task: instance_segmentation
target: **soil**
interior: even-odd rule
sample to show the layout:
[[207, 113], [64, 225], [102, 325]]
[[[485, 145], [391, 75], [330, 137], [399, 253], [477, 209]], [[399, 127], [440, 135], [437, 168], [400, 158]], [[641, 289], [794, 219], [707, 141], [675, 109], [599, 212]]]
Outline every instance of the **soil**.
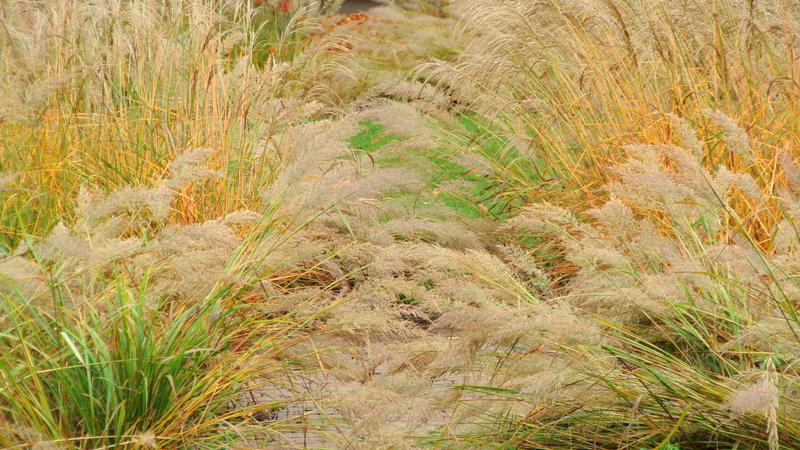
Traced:
[[346, 0], [340, 9], [338, 13], [345, 13], [364, 12], [376, 7], [381, 6], [378, 2], [370, 0]]

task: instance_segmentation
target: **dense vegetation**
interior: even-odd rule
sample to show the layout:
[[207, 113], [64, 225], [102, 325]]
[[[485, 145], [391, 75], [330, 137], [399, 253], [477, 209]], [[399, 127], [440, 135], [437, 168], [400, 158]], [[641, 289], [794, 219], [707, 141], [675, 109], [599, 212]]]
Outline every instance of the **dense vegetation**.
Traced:
[[62, 0], [0, 3], [0, 282], [0, 447], [7, 448], [715, 448], [799, 448], [800, 266], [800, 110], [800, 9], [782, 0], [536, 0], [395, 1], [365, 13], [334, 15], [341, 2], [173, 0]]

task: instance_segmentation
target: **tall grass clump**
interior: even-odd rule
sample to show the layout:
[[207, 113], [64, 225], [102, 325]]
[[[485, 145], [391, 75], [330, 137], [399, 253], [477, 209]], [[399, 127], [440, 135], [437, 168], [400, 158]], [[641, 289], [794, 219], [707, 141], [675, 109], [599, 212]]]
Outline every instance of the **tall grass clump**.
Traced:
[[242, 385], [250, 378], [267, 374], [278, 366], [267, 357], [279, 349], [285, 328], [263, 320], [243, 319], [233, 314], [220, 315], [214, 308], [220, 304], [214, 297], [191, 307], [176, 308], [167, 315], [159, 311], [160, 304], [148, 305], [145, 283], [135, 292], [118, 283], [78, 311], [60, 306], [47, 310], [32, 305], [18, 293], [8, 293], [3, 300], [4, 328], [3, 355], [0, 359], [2, 420], [0, 439], [4, 447], [65, 448], [183, 448], [190, 445], [196, 448], [215, 448], [247, 433], [257, 411], [269, 411], [274, 405], [266, 404], [250, 407], [237, 406]]
[[430, 64], [425, 71], [458, 94], [492, 125], [487, 129], [529, 159], [541, 161], [547, 169], [545, 176], [531, 177], [525, 168], [507, 162], [502, 167], [508, 174], [506, 181], [531, 195], [543, 177], [551, 187], [562, 190], [566, 202], [596, 201], [594, 192], [607, 178], [607, 164], [625, 158], [619, 148], [632, 142], [657, 143], [682, 134], [680, 125], [671, 128], [668, 113], [690, 120], [710, 146], [703, 163], [712, 166], [727, 158], [714, 117], [703, 116], [702, 110], [720, 110], [730, 113], [760, 143], [753, 161], [738, 160], [737, 167], [752, 164], [769, 167], [770, 150], [783, 148], [797, 132], [796, 34], [800, 21], [797, 9], [781, 1], [739, 1], [701, 2], [592, 0], [585, 2], [550, 0], [532, 2], [507, 0], [489, 1], [481, 0], [457, 3], [461, 33], [465, 38], [465, 50], [457, 64]]
[[251, 2], [180, 1], [166, 2], [144, 0], [92, 2], [66, 0], [54, 2], [14, 2], [2, 4], [0, 14], [4, 27], [0, 40], [0, 84], [5, 94], [0, 105], [0, 141], [3, 148], [0, 170], [5, 174], [2, 198], [2, 233], [6, 252], [18, 243], [23, 228], [40, 237], [61, 218], [70, 219], [80, 185], [108, 191], [120, 186], [149, 186], [162, 177], [170, 161], [184, 148], [207, 147], [214, 149], [214, 162], [222, 175], [212, 182], [197, 184], [182, 194], [173, 219], [182, 222], [216, 217], [238, 209], [258, 206], [260, 190], [269, 183], [277, 169], [259, 158], [282, 127], [320, 111], [328, 95], [317, 81], [335, 68], [335, 54], [342, 52], [338, 38], [314, 36], [316, 8], [311, 5], [281, 13], [280, 24], [267, 5], [255, 8]]
[[[603, 329], [603, 339], [580, 348], [563, 347], [564, 354], [592, 355], [599, 365], [581, 373], [592, 386], [585, 389], [610, 394], [594, 398], [563, 399], [523, 420], [522, 441], [533, 447], [591, 445], [610, 448], [629, 442], [644, 445], [673, 442], [692, 447], [736, 446], [773, 448], [797, 446], [798, 412], [793, 390], [799, 375], [795, 367], [798, 347], [797, 282], [792, 275], [797, 241], [794, 190], [784, 189], [778, 210], [783, 220], [772, 228], [770, 243], [759, 242], [730, 204], [742, 195], [759, 205], [770, 203], [770, 196], [748, 174], [736, 173], [721, 165], [714, 174], [704, 170], [689, 150], [668, 145], [652, 146], [639, 145], [627, 149], [635, 155], [629, 162], [610, 168], [619, 179], [604, 187], [613, 196], [601, 207], [573, 213], [551, 205], [533, 205], [509, 223], [509, 227], [535, 239], [552, 236], [570, 272], [554, 301], [571, 304], [583, 315], [591, 318]], [[792, 174], [797, 167], [787, 161], [786, 171]]]
[[285, 148], [279, 136], [292, 125], [317, 118], [334, 101], [322, 80], [336, 72], [345, 49], [339, 36], [317, 34], [318, 4], [294, 2], [285, 10], [250, 2], [111, 0], [96, 1], [56, 0], [0, 4], [0, 85], [6, 94], [0, 102], [0, 363], [0, 446], [27, 448], [217, 448], [275, 437], [271, 398], [246, 402], [244, 394], [278, 382], [272, 375], [283, 366], [275, 357], [295, 340], [295, 320], [247, 300], [281, 265], [272, 254], [305, 224], [277, 199], [262, 196], [281, 172]]
[[796, 448], [800, 415], [794, 393], [800, 375], [795, 367], [800, 345], [796, 272], [797, 224], [797, 49], [798, 10], [785, 2], [549, 1], [478, 0], [461, 4], [459, 11], [466, 50], [457, 64], [427, 64], [422, 70], [471, 107], [471, 117], [503, 148], [482, 154], [494, 161], [495, 181], [527, 206], [516, 209], [499, 234], [524, 246], [547, 276], [548, 287], [541, 296], [548, 303], [568, 306], [579, 318], [593, 322], [600, 332], [594, 340], [551, 342], [553, 359], [571, 368], [554, 380], [547, 371], [532, 373], [527, 385], [491, 384], [484, 389], [503, 389], [497, 399], [514, 405], [493, 413], [495, 425], [464, 436], [471, 444], [502, 441], [529, 448]]
[[287, 237], [274, 212], [237, 211], [218, 219], [186, 224], [169, 223], [169, 213], [178, 201], [178, 193], [192, 183], [220, 176], [203, 165], [213, 153], [209, 148], [186, 151], [169, 164], [170, 172], [152, 188], [122, 187], [107, 194], [82, 188], [78, 197], [75, 222], [68, 226], [61, 222], [43, 239], [28, 238], [0, 262], [0, 330], [0, 442], [4, 447], [48, 445], [73, 448], [217, 448], [253, 436], [255, 423], [262, 439], [270, 437], [270, 427], [257, 423], [276, 406], [272, 401], [244, 402], [244, 392], [260, 388], [258, 380], [267, 380], [282, 367], [275, 357], [296, 339], [294, 322], [242, 301], [262, 277], [268, 277], [275, 264], [269, 256]]

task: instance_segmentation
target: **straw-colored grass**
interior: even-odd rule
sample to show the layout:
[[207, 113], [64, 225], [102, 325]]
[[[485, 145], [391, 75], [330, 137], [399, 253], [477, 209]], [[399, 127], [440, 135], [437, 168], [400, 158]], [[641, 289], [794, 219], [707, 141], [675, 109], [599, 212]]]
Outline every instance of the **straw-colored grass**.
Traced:
[[599, 325], [603, 338], [577, 346], [559, 345], [564, 358], [596, 361], [563, 387], [586, 386], [579, 396], [555, 393], [556, 400], [533, 402], [528, 413], [502, 420], [509, 428], [509, 442], [535, 448], [663, 448], [679, 444], [688, 448], [791, 448], [797, 445], [798, 413], [791, 387], [797, 383], [797, 308], [791, 251], [797, 241], [794, 191], [798, 136], [796, 37], [800, 21], [797, 9], [784, 2], [558, 1], [477, 0], [458, 4], [466, 49], [457, 64], [429, 64], [424, 71], [462, 97], [483, 120], [485, 133], [501, 140], [517, 159], [493, 158], [498, 184], [507, 188], [500, 194], [530, 202], [508, 228], [520, 233], [557, 278], [550, 302], [571, 304]]
[[0, 5], [0, 85], [7, 94], [0, 102], [0, 441], [4, 447], [152, 448], [313, 447], [336, 448], [558, 448], [583, 449], [800, 448], [799, 366], [800, 348], [800, 249], [799, 9], [784, 0], [518, 0], [398, 1], [357, 16], [323, 16], [339, 2], [261, 1], [58, 0]]

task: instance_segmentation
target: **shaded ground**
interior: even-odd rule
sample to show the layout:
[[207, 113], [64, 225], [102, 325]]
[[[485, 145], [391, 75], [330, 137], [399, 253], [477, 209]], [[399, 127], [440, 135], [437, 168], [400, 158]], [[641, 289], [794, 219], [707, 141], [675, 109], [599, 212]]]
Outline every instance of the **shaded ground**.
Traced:
[[374, 1], [368, 0], [346, 0], [338, 12], [343, 13], [366, 12], [373, 8], [380, 6], [380, 4]]

